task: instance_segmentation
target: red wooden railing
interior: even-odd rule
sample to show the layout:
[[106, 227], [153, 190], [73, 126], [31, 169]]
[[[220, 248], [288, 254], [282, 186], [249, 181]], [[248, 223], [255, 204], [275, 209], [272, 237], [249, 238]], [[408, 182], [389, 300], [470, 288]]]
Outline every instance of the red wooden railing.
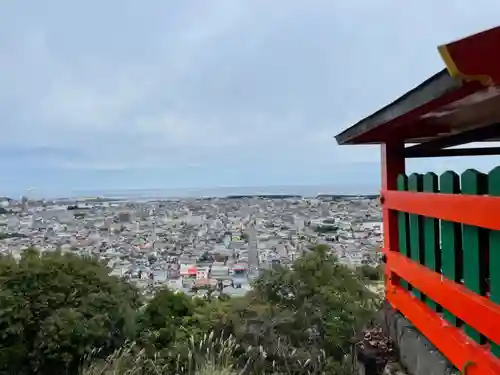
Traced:
[[[386, 258], [386, 297], [389, 303], [404, 315], [459, 369], [470, 375], [500, 375], [500, 262], [500, 197], [496, 196], [500, 190], [500, 167], [490, 172], [490, 182], [485, 188], [489, 194], [465, 195], [471, 192], [464, 189], [463, 194], [451, 194], [422, 192], [422, 185], [415, 191], [397, 191], [397, 175], [401, 170], [400, 160], [390, 158], [391, 150], [386, 147], [383, 154], [383, 189], [381, 193], [385, 232], [384, 251]], [[466, 240], [464, 246], [470, 243], [470, 228], [474, 231], [478, 245], [474, 251], [464, 249], [463, 262], [474, 259], [483, 272], [470, 273], [471, 265], [465, 264], [455, 280], [449, 278], [441, 263], [444, 249], [439, 238], [440, 223], [456, 224], [459, 230], [457, 236]], [[424, 227], [425, 220], [431, 220], [431, 235], [435, 237], [429, 242], [437, 244], [431, 257], [425, 250], [429, 234]], [[406, 215], [407, 221], [416, 224], [401, 231], [402, 220], [398, 223], [398, 215]], [[408, 235], [408, 251], [399, 251], [402, 243], [400, 236]], [[474, 171], [468, 171], [464, 178], [486, 176]], [[437, 176], [433, 175], [425, 181], [437, 180]], [[481, 238], [487, 240], [487, 245], [479, 244]], [[480, 256], [479, 252], [487, 252], [487, 257]], [[412, 181], [421, 181], [418, 175]], [[428, 259], [432, 257], [432, 267]]]

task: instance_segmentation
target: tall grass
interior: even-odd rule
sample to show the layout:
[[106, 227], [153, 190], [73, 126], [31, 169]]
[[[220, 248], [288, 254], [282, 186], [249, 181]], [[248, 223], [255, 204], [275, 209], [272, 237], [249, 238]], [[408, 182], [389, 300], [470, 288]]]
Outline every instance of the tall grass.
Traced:
[[238, 375], [242, 371], [236, 369], [237, 350], [239, 346], [232, 336], [225, 338], [221, 336], [217, 337], [212, 333], [206, 334], [197, 342], [192, 335], [188, 342], [187, 356], [178, 355], [174, 364], [169, 363], [159, 352], [149, 356], [144, 349], [140, 349], [135, 343], [128, 343], [104, 359], [97, 359], [97, 350], [86, 358], [80, 370], [80, 375], [208, 375], [214, 374], [229, 375]]
[[289, 375], [297, 373], [313, 375], [324, 373], [326, 358], [323, 351], [317, 358], [299, 359], [295, 349], [287, 353], [283, 352], [279, 359], [282, 364], [279, 372], [275, 361], [268, 362], [267, 354], [262, 347], [250, 347], [242, 348], [236, 341], [233, 336], [226, 337], [210, 332], [197, 341], [193, 335], [188, 341], [186, 356], [178, 355], [174, 364], [165, 360], [159, 353], [148, 355], [144, 349], [140, 349], [135, 343], [129, 343], [113, 353], [104, 359], [98, 359], [95, 352], [85, 359], [80, 371], [80, 375], [260, 375], [266, 373], [284, 374]]

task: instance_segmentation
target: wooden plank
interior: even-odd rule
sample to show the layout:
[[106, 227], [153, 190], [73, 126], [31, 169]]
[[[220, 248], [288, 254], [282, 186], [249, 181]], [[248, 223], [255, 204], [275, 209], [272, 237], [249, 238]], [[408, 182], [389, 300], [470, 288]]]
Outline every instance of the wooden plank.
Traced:
[[[381, 172], [382, 182], [381, 180], [382, 189], [386, 189], [397, 190], [397, 178], [400, 173], [404, 173], [405, 167], [405, 160], [402, 153], [404, 145], [401, 139], [399, 142], [388, 143], [381, 146]], [[384, 247], [397, 251], [398, 241], [398, 217], [396, 212], [382, 206], [384, 238]], [[386, 285], [391, 284], [399, 285], [399, 278], [391, 273], [386, 266], [384, 272]]]
[[[500, 343], [500, 331], [497, 324], [500, 320], [500, 306], [492, 302], [489, 298], [480, 295], [471, 291], [463, 285], [454, 282], [443, 277], [439, 274], [414, 261], [407, 258], [397, 252], [392, 252], [385, 250], [388, 258], [388, 265], [394, 273], [399, 275], [428, 296], [433, 300], [478, 331], [485, 335], [492, 341], [498, 344]], [[394, 286], [390, 286], [386, 292], [387, 297], [395, 290]], [[442, 325], [446, 325], [443, 319], [440, 319]]]
[[384, 209], [400, 211], [432, 217], [444, 220], [457, 222], [490, 229], [500, 230], [500, 221], [496, 215], [491, 215], [492, 212], [500, 212], [500, 197], [492, 197], [484, 195], [441, 194], [439, 193], [423, 193], [405, 192], [393, 190], [382, 190], [382, 200]]
[[[425, 254], [424, 263], [427, 268], [438, 273], [441, 273], [441, 255], [439, 243], [439, 220], [434, 218], [424, 217], [423, 222], [424, 250]], [[438, 192], [438, 177], [435, 173], [429, 172], [424, 175], [423, 180], [423, 191], [435, 193]], [[441, 311], [441, 307], [429, 298], [427, 298], [426, 302], [431, 309], [435, 311]]]
[[[460, 283], [462, 278], [462, 252], [461, 229], [461, 224], [441, 219], [441, 248], [442, 274], [448, 279]], [[443, 194], [456, 194], [460, 193], [460, 179], [457, 173], [451, 171], [447, 171], [440, 176], [440, 192]], [[447, 310], [444, 310], [444, 318], [454, 326], [461, 326], [460, 320], [454, 315]]]
[[[409, 231], [409, 215], [404, 212], [398, 212], [398, 235], [399, 249], [400, 253], [408, 257], [410, 256]], [[408, 180], [406, 174], [399, 174], [397, 181], [397, 189], [401, 191], [406, 191], [408, 188]], [[411, 286], [404, 280], [401, 280], [401, 286], [405, 289], [410, 290]]]
[[[409, 217], [410, 241], [410, 258], [414, 260], [419, 263], [424, 264], [423, 239], [423, 233], [422, 218], [420, 215], [410, 214]], [[420, 174], [414, 173], [409, 176], [408, 181], [408, 190], [414, 192], [421, 192], [423, 187], [422, 184], [422, 175]], [[416, 297], [423, 300], [426, 298], [417, 290], [412, 291]]]
[[430, 152], [443, 149], [444, 148], [456, 146], [478, 141], [483, 141], [500, 136], [500, 124], [496, 123], [484, 127], [474, 128], [469, 130], [440, 137], [427, 142], [418, 144], [405, 149], [405, 155], [407, 155]]
[[[491, 301], [500, 305], [500, 235], [500, 231], [490, 230], [489, 255], [489, 288]], [[500, 196], [500, 167], [496, 167], [488, 174], [488, 194], [494, 196]], [[491, 351], [495, 356], [500, 357], [500, 345], [491, 342]]]
[[[482, 254], [485, 250], [484, 241], [484, 229], [474, 226], [463, 224], [462, 229], [463, 259], [463, 277], [465, 286], [472, 291], [480, 295], [485, 295], [485, 281], [484, 268], [485, 264], [482, 264]], [[485, 193], [487, 188], [485, 175], [473, 169], [469, 169], [462, 174], [461, 179], [461, 188], [462, 194], [476, 195]], [[465, 333], [479, 343], [483, 343], [486, 341], [481, 336], [479, 332], [467, 325], [464, 326]]]

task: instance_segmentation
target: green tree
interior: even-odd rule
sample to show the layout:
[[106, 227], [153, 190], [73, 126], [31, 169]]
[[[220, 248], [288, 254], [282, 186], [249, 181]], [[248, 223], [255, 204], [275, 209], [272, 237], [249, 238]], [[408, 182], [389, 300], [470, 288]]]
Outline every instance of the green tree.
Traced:
[[152, 346], [152, 350], [159, 350], [167, 348], [178, 339], [178, 336], [182, 331], [184, 321], [193, 315], [196, 305], [194, 300], [190, 297], [183, 293], [177, 293], [167, 288], [165, 288], [156, 293], [154, 297], [149, 302], [140, 315], [140, 323], [142, 342], [147, 345]]
[[[291, 375], [307, 373], [317, 375], [323, 374], [342, 375], [349, 373], [344, 359], [350, 348], [350, 340], [358, 329], [371, 319], [379, 301], [365, 286], [357, 273], [342, 265], [330, 254], [327, 246], [319, 245], [305, 256], [295, 261], [291, 269], [279, 266], [262, 274], [255, 282], [253, 290], [242, 297], [219, 299], [193, 299], [185, 295], [166, 290], [159, 292], [141, 312], [141, 329], [143, 333], [139, 343], [156, 369], [154, 373], [168, 374], [177, 373], [191, 374], [193, 360], [198, 363], [223, 355], [233, 372], [253, 374], [276, 373]], [[223, 342], [231, 342], [231, 349], [224, 348]], [[141, 372], [146, 374], [141, 364]]]
[[127, 337], [132, 337], [134, 332], [135, 312], [140, 303], [139, 294], [134, 288], [115, 277], [109, 276], [109, 270], [96, 260], [58, 252], [39, 254], [35, 249], [25, 250], [20, 261], [15, 261], [11, 256], [0, 256], [0, 374], [68, 374], [75, 373], [82, 358], [93, 350], [99, 350], [103, 356], [121, 345]]
[[383, 271], [380, 266], [375, 267], [368, 265], [364, 265], [360, 267], [357, 270], [360, 276], [371, 281], [374, 281], [381, 280], [383, 276]]
[[269, 358], [283, 365], [292, 352], [295, 358], [294, 363], [324, 355], [332, 361], [340, 362], [349, 351], [350, 340], [358, 329], [372, 317], [377, 305], [377, 297], [367, 290], [354, 272], [339, 263], [335, 257], [329, 254], [327, 246], [319, 245], [310, 253], [294, 262], [293, 270], [278, 266], [274, 269], [266, 272], [255, 282], [252, 301], [239, 315], [245, 320], [236, 325], [251, 345], [262, 345], [270, 353]]

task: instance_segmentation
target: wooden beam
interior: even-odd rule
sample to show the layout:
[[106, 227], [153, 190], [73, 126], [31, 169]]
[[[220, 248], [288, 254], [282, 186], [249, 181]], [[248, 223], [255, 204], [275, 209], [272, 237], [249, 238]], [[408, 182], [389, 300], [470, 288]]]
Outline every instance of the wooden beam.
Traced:
[[424, 151], [418, 151], [411, 150], [411, 146], [410, 148], [406, 148], [404, 153], [406, 158], [416, 158], [439, 157], [469, 156], [500, 155], [500, 147], [469, 148], [449, 149], [434, 150]]
[[450, 194], [415, 192], [387, 190], [382, 190], [381, 195], [383, 210], [395, 210], [453, 222], [495, 230], [500, 230], [500, 221], [495, 213], [500, 212], [500, 197], [496, 196], [479, 195]]
[[[401, 140], [397, 142], [388, 143], [381, 145], [381, 175], [382, 179], [381, 184], [383, 190], [396, 190], [398, 175], [405, 172], [404, 144]], [[382, 206], [384, 237], [384, 247], [393, 251], [398, 249], [398, 215], [396, 211], [383, 207]], [[392, 283], [399, 286], [399, 279], [397, 275], [391, 273], [387, 267], [386, 279], [386, 283]]]
[[388, 261], [387, 265], [391, 270], [434, 301], [469, 325], [475, 328], [494, 342], [500, 342], [500, 330], [498, 330], [498, 322], [500, 322], [500, 305], [493, 302], [488, 298], [475, 293], [471, 291], [463, 285], [450, 280], [437, 273], [397, 252], [384, 249]]
[[445, 136], [413, 146], [406, 148], [406, 152], [409, 154], [419, 153], [423, 154], [449, 147], [457, 146], [473, 142], [484, 141], [500, 136], [500, 123], [496, 123], [484, 127], [476, 128], [459, 133]]

